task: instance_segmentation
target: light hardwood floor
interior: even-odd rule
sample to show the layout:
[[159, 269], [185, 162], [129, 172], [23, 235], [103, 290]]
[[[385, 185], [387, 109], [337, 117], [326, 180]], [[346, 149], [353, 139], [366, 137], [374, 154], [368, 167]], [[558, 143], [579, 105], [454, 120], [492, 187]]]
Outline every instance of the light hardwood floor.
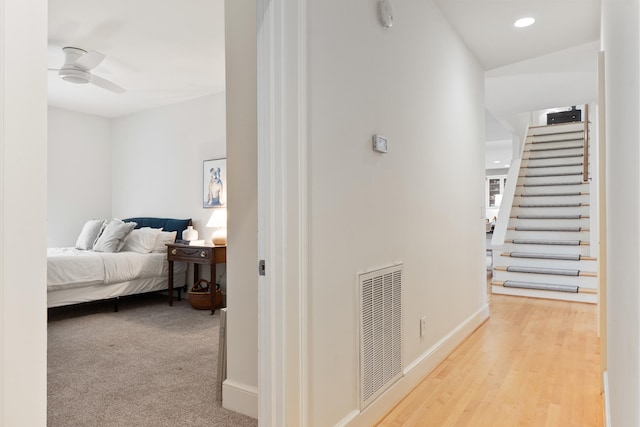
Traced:
[[491, 318], [475, 332], [378, 423], [378, 427], [444, 426], [503, 427], [527, 426], [536, 427], [576, 427], [603, 426], [603, 405], [600, 390], [599, 357], [599, 343], [596, 333], [596, 305], [496, 295], [491, 295]]

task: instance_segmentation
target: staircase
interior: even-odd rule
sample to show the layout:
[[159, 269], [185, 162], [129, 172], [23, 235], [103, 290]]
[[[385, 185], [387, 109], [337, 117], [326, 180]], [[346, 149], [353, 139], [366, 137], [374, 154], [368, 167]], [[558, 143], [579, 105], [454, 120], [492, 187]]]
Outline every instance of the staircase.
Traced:
[[494, 250], [493, 265], [492, 293], [597, 303], [597, 265], [591, 248], [590, 211], [591, 200], [590, 182], [583, 179], [585, 161], [590, 161], [585, 156], [585, 124], [580, 122], [530, 127], [526, 140], [504, 241], [501, 250]]

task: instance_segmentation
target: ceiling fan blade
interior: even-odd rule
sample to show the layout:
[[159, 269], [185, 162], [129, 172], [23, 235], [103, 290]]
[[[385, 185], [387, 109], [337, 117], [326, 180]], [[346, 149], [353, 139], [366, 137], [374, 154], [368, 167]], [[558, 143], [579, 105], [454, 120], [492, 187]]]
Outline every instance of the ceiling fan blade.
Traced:
[[112, 82], [97, 76], [91, 74], [91, 78], [90, 82], [100, 87], [113, 92], [118, 93], [124, 93], [125, 89], [116, 84]]
[[105, 55], [99, 52], [95, 51], [89, 51], [76, 60], [75, 64], [87, 70], [91, 70], [101, 63], [104, 59]]

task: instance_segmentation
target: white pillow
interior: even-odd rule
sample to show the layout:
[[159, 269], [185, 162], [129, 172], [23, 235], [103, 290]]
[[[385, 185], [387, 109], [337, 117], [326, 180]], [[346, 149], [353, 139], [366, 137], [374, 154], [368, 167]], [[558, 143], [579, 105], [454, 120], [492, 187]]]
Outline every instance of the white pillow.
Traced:
[[106, 220], [90, 220], [85, 223], [81, 232], [77, 239], [75, 247], [82, 250], [91, 250], [93, 247], [95, 242], [99, 236], [105, 225]]
[[144, 227], [142, 228], [132, 230], [127, 236], [121, 249], [121, 251], [131, 251], [141, 253], [150, 253], [154, 248], [156, 240], [162, 229], [156, 229], [148, 227]]
[[137, 224], [134, 222], [130, 222], [126, 223], [120, 220], [115, 219], [109, 222], [100, 236], [93, 246], [93, 250], [99, 252], [119, 252], [123, 245], [125, 239], [130, 232], [134, 229]]
[[167, 249], [166, 244], [174, 243], [177, 235], [177, 231], [167, 232], [162, 230], [158, 235], [155, 244], [154, 248], [152, 252], [159, 253], [166, 253]]

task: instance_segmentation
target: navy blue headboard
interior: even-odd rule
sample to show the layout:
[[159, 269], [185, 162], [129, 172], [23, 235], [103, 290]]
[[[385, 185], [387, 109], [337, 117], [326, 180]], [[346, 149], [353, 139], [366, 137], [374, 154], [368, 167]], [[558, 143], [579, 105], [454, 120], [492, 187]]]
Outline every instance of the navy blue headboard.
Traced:
[[137, 222], [136, 228], [148, 227], [155, 228], [163, 228], [164, 231], [177, 231], [177, 239], [182, 239], [182, 232], [186, 229], [188, 225], [192, 225], [192, 221], [191, 218], [187, 219], [161, 218], [153, 217], [138, 217], [132, 218], [123, 219], [124, 222]]

